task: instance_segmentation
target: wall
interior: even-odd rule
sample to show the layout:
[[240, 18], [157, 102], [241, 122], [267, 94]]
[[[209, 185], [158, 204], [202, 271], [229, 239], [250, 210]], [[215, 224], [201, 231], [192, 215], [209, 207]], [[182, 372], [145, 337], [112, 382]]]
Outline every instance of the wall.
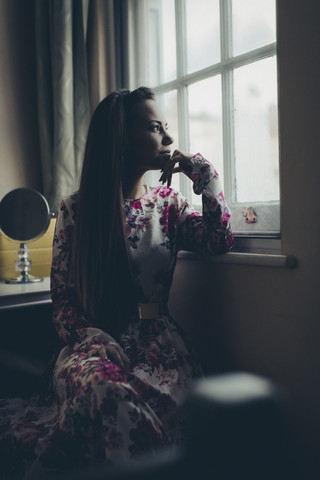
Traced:
[[9, 191], [15, 188], [23, 186], [41, 190], [41, 176], [39, 155], [37, 139], [37, 116], [35, 70], [34, 27], [33, 28], [34, 17], [33, 0], [25, 2], [17, 0], [0, 0], [0, 135], [0, 199]]
[[232, 369], [247, 370], [265, 375], [283, 386], [287, 394], [287, 415], [296, 451], [296, 456], [304, 471], [304, 478], [320, 478], [314, 475], [314, 467], [318, 464], [320, 441], [320, 384], [319, 380], [320, 364], [320, 312], [319, 289], [320, 260], [319, 251], [320, 225], [319, 181], [320, 175], [320, 124], [319, 107], [320, 49], [319, 4], [317, 0], [280, 0], [278, 4], [278, 20], [280, 136], [280, 167], [282, 200], [281, 215], [283, 253], [295, 255], [299, 265], [292, 270], [217, 264], [207, 261], [199, 262], [182, 260], [178, 262], [174, 284], [171, 294], [171, 311], [187, 329], [197, 343], [200, 355], [210, 372]]

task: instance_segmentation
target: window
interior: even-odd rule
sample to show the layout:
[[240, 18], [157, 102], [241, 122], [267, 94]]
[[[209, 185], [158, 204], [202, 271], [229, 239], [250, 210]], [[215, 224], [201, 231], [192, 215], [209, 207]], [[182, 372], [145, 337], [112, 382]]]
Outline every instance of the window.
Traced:
[[[170, 130], [175, 139], [174, 148], [194, 153], [200, 152], [213, 163], [220, 175], [225, 195], [232, 212], [232, 229], [238, 236], [269, 237], [279, 237], [280, 230], [279, 197], [279, 170], [277, 104], [276, 17], [274, 0], [137, 0], [132, 2], [137, 44], [135, 85], [146, 84], [154, 89], [166, 112]], [[199, 208], [200, 197], [193, 194], [190, 182], [181, 174], [174, 177], [173, 186], [179, 189]], [[251, 207], [257, 222], [247, 224], [246, 215]]]

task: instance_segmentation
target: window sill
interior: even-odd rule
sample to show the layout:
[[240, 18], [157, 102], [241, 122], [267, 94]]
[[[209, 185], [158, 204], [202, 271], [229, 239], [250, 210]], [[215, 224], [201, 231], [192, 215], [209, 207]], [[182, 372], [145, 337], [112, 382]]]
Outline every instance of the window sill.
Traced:
[[215, 263], [219, 263], [240, 265], [281, 268], [295, 268], [297, 264], [296, 257], [289, 255], [262, 253], [229, 252], [224, 254], [215, 256], [213, 255], [207, 256], [191, 252], [181, 251], [178, 255], [178, 260], [186, 260], [203, 261]]

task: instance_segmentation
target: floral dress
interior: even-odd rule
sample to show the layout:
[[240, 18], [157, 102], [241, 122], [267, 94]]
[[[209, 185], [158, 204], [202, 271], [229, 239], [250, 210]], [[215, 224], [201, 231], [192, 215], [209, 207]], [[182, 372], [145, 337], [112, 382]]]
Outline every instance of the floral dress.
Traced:
[[124, 207], [127, 220], [127, 233], [140, 303], [159, 305], [159, 313], [149, 318], [138, 314], [117, 339], [130, 361], [130, 368], [126, 370], [118, 366], [109, 359], [98, 356], [99, 348], [116, 341], [107, 332], [88, 322], [76, 298], [73, 286], [68, 279], [77, 194], [70, 195], [62, 201], [54, 233], [51, 283], [53, 310], [53, 320], [59, 335], [65, 344], [58, 357], [53, 371], [52, 388], [46, 398], [35, 396], [28, 401], [8, 399], [2, 401], [2, 423], [0, 433], [0, 447], [7, 460], [6, 467], [20, 479], [26, 471], [30, 474], [83, 466], [94, 459], [112, 465], [118, 465], [136, 458], [144, 452], [154, 453], [160, 446], [183, 443], [183, 411], [181, 405], [194, 377], [202, 374], [195, 356], [182, 331], [169, 314], [167, 304], [178, 251], [185, 250], [216, 254], [226, 252], [232, 247], [233, 239], [229, 224], [230, 213], [223, 196], [217, 172], [199, 153], [183, 165], [184, 172], [193, 182], [194, 193], [202, 194], [203, 215], [196, 211], [180, 193], [168, 187], [146, 187], [146, 192], [139, 200], [126, 199]]

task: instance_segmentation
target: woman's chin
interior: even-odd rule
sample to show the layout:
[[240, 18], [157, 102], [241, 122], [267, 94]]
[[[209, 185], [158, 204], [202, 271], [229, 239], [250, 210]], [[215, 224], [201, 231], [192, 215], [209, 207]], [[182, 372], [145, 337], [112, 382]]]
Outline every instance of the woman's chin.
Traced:
[[160, 166], [160, 169], [162, 169], [167, 165], [170, 160], [171, 156], [170, 154], [164, 154], [160, 155], [156, 163]]
[[157, 157], [141, 165], [142, 168], [146, 170], [162, 170], [167, 164], [170, 158], [170, 155], [166, 155], [162, 154]]
[[162, 170], [165, 166], [167, 163], [167, 161], [163, 159], [156, 159], [156, 160], [151, 163], [153, 164], [150, 164], [148, 169], [151, 170]]

